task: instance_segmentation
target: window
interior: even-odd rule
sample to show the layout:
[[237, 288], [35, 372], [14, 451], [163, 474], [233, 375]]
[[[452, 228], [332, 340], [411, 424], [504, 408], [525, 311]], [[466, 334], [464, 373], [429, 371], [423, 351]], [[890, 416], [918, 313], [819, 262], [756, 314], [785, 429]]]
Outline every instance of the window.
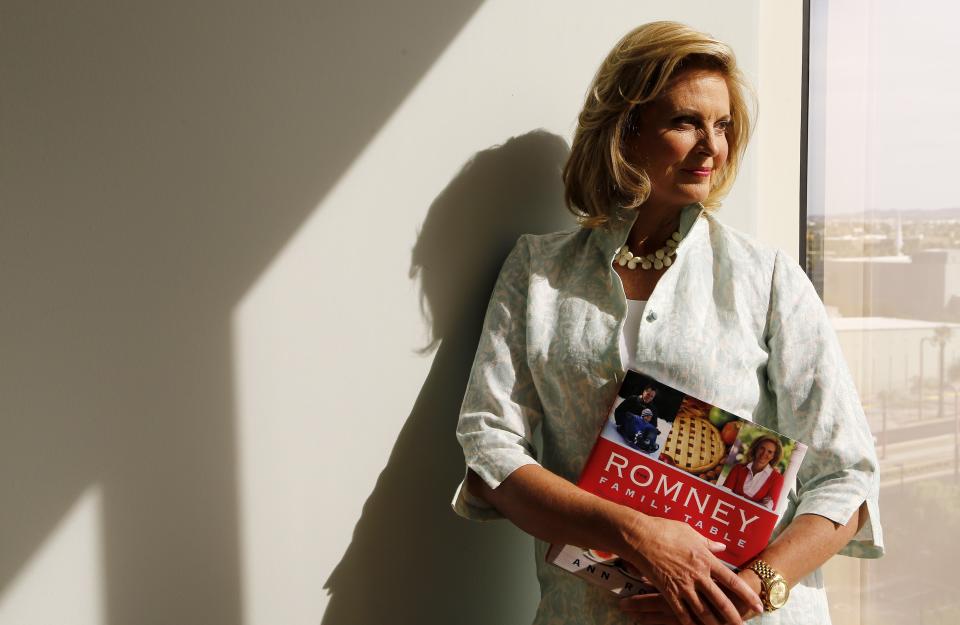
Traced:
[[835, 624], [960, 624], [960, 601], [955, 572], [960, 549], [960, 265], [960, 71], [960, 38], [956, 31], [960, 9], [953, 3], [928, 0], [810, 0], [808, 4], [808, 81], [805, 176], [805, 266], [833, 319], [881, 457], [881, 518], [888, 555], [870, 562], [835, 557], [826, 569]]

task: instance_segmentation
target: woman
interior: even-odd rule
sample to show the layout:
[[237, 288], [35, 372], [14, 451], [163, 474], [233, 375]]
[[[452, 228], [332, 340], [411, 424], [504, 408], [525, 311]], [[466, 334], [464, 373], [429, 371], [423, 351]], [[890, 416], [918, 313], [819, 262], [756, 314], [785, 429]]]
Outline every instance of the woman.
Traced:
[[[624, 36], [603, 62], [588, 93], [563, 175], [568, 205], [581, 219], [581, 228], [542, 236], [522, 236], [504, 264], [491, 298], [456, 430], [469, 469], [452, 502], [456, 512], [470, 519], [507, 518], [535, 537], [541, 599], [535, 623], [739, 623], [765, 609], [772, 612], [764, 623], [827, 623], [826, 598], [817, 568], [837, 551], [874, 558], [882, 552], [877, 503], [877, 462], [860, 403], [823, 306], [805, 273], [792, 259], [719, 222], [712, 213], [734, 181], [750, 130], [743, 83], [732, 52], [727, 45], [681, 24], [662, 22], [642, 26]], [[715, 556], [724, 544], [708, 540], [683, 523], [651, 517], [601, 499], [574, 486], [628, 367], [810, 445], [799, 475], [796, 505], [787, 509], [779, 533], [752, 568], [733, 573]], [[623, 600], [543, 561], [550, 542], [582, 545], [619, 554], [649, 578], [661, 592]], [[538, 458], [532, 439], [538, 427], [544, 442]]]
[[723, 486], [738, 495], [759, 503], [771, 509], [775, 508], [779, 500], [783, 482], [783, 476], [776, 468], [783, 455], [783, 448], [779, 439], [771, 435], [765, 435], [755, 439], [748, 449], [744, 463], [734, 464], [725, 480]]

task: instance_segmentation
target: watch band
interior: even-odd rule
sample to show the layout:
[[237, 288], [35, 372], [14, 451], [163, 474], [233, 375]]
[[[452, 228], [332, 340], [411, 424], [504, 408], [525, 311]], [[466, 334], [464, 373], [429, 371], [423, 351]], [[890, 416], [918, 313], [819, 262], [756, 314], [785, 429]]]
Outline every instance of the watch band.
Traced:
[[786, 602], [789, 596], [789, 589], [783, 576], [766, 562], [762, 559], [758, 559], [751, 563], [747, 568], [754, 571], [761, 578], [761, 588], [760, 597], [764, 605], [765, 611], [770, 612], [782, 607]]

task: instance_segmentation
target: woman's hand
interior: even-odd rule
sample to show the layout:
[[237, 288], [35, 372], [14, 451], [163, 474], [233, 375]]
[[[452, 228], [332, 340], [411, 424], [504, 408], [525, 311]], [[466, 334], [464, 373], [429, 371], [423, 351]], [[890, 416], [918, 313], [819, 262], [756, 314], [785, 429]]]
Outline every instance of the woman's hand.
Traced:
[[[651, 617], [655, 614], [662, 615], [646, 623], [677, 623], [681, 625], [742, 625], [741, 614], [734, 601], [762, 612], [762, 604], [755, 590], [713, 554], [726, 548], [723, 544], [703, 537], [688, 525], [678, 521], [638, 515], [632, 527], [627, 529], [624, 536], [627, 549], [618, 553], [643, 573], [661, 593], [647, 596], [660, 598], [637, 599], [634, 607]], [[676, 620], [669, 620], [662, 613], [665, 605]]]
[[681, 625], [717, 625], [721, 623], [741, 624], [741, 620], [733, 603], [725, 593], [761, 610], [759, 596], [712, 553], [724, 550], [724, 544], [708, 540], [685, 523], [652, 517], [587, 492], [538, 465], [532, 464], [517, 468], [497, 489], [491, 489], [478, 477], [472, 481], [468, 473], [468, 486], [474, 494], [483, 498], [523, 530], [547, 542], [590, 546], [600, 550], [616, 553], [637, 569], [656, 586]]
[[[655, 593], [629, 596], [620, 601], [620, 608], [626, 613], [637, 619], [638, 623], [645, 625], [679, 625], [683, 623], [671, 608], [662, 594]], [[729, 597], [738, 611], [741, 619], [745, 621], [759, 615], [762, 612], [751, 606], [736, 596]], [[750, 571], [741, 571], [737, 575], [755, 591], [760, 591], [759, 578]]]

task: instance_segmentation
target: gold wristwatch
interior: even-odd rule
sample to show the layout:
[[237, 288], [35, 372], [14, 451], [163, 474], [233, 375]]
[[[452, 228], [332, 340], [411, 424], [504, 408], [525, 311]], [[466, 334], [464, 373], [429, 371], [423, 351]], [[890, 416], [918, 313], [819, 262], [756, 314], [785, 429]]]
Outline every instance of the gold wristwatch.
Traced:
[[757, 559], [746, 568], [754, 571], [759, 577], [761, 581], [760, 597], [762, 601], [766, 612], [770, 612], [780, 608], [786, 603], [789, 597], [789, 589], [783, 576], [763, 560]]

